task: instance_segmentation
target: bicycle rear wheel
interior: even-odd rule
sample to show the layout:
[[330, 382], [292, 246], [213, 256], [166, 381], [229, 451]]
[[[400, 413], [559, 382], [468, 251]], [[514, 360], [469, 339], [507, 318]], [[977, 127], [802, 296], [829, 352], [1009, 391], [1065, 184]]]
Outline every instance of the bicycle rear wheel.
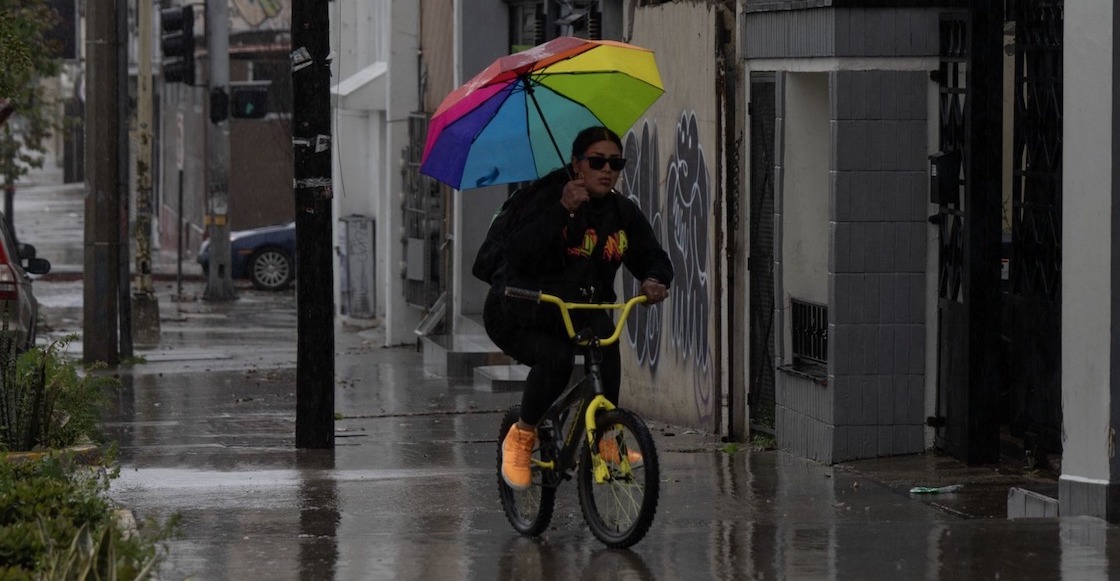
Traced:
[[[500, 499], [506, 517], [515, 530], [526, 536], [536, 536], [542, 533], [549, 525], [552, 517], [555, 499], [555, 487], [545, 485], [543, 470], [534, 464], [532, 468], [532, 483], [528, 489], [523, 491], [514, 490], [507, 485], [501, 475], [502, 453], [502, 442], [510, 428], [520, 417], [520, 405], [514, 405], [506, 413], [502, 421], [498, 439], [497, 460], [497, 480]], [[541, 441], [549, 437], [550, 432], [546, 430], [538, 430], [538, 438], [532, 457], [536, 460], [541, 459], [541, 451], [552, 449], [551, 442]]]
[[659, 491], [659, 461], [652, 436], [644, 422], [636, 414], [617, 408], [599, 415], [597, 419], [597, 431], [594, 445], [604, 458], [607, 470], [605, 478], [600, 482], [596, 481], [589, 446], [583, 446], [578, 473], [578, 492], [585, 520], [595, 536], [606, 545], [613, 548], [629, 547], [642, 539], [652, 524], [657, 507]]

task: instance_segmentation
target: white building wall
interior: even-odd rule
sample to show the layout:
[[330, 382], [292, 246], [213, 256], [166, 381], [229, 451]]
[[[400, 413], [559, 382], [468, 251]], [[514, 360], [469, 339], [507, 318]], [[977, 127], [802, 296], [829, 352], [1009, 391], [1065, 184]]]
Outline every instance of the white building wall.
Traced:
[[[383, 321], [386, 345], [395, 345], [414, 340], [413, 332], [422, 314], [406, 303], [404, 295], [401, 197], [402, 193], [401, 152], [408, 142], [408, 115], [419, 109], [417, 56], [418, 52], [419, 6], [412, 0], [341, 0], [331, 5], [332, 49], [337, 56], [331, 67], [337, 83], [342, 83], [377, 62], [388, 63], [386, 72], [355, 91], [352, 97], [336, 96], [334, 137], [335, 141], [334, 210], [337, 219], [357, 214], [373, 218], [375, 223], [375, 271], [374, 278], [377, 315]], [[342, 303], [341, 263], [336, 261], [336, 304]], [[336, 221], [336, 241], [340, 223]]]
[[[1063, 433], [1062, 479], [1107, 483], [1116, 427], [1109, 424], [1115, 379], [1112, 375], [1114, 330], [1112, 326], [1115, 294], [1111, 239], [1114, 225], [1112, 203], [1113, 160], [1112, 143], [1115, 121], [1113, 117], [1113, 2], [1066, 2], [1065, 7], [1064, 34], [1065, 52], [1063, 153], [1062, 320], [1061, 324]], [[1062, 514], [1067, 514], [1067, 501], [1062, 499]]]
[[419, 39], [419, 4], [413, 0], [394, 0], [391, 5], [391, 15], [388, 19], [390, 30], [390, 46], [387, 91], [386, 147], [381, 162], [386, 170], [377, 184], [380, 222], [377, 227], [377, 244], [379, 256], [385, 256], [385, 268], [377, 271], [379, 290], [385, 293], [386, 307], [384, 323], [386, 345], [397, 345], [415, 341], [414, 331], [424, 313], [406, 303], [404, 292], [404, 249], [401, 239], [403, 220], [401, 208], [402, 184], [401, 163], [403, 149], [409, 142], [408, 118], [410, 113], [420, 110], [418, 61]]
[[[788, 316], [790, 298], [822, 304], [828, 304], [828, 275], [829, 221], [828, 217], [831, 138], [829, 104], [829, 82], [827, 73], [792, 73], [786, 75], [785, 88], [784, 145], [783, 222], [781, 243], [782, 271], [786, 293], [782, 300]], [[785, 350], [788, 359], [790, 349], [788, 344]]]

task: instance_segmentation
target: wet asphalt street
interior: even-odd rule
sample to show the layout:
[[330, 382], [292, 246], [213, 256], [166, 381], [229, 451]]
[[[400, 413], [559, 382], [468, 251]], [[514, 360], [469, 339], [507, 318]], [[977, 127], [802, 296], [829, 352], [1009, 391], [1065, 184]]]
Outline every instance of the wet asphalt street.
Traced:
[[[239, 285], [239, 300], [221, 303], [200, 301], [204, 284], [191, 279], [179, 298], [174, 281], [161, 276], [158, 287], [162, 334], [160, 346], [136, 351], [145, 361], [119, 367], [123, 385], [105, 425], [106, 436], [120, 445], [121, 476], [111, 484], [111, 495], [141, 520], [182, 516], [180, 535], [171, 544], [161, 579], [417, 579], [421, 580], [498, 579], [1108, 579], [1120, 576], [1120, 528], [1089, 518], [1018, 519], [961, 517], [846, 467], [823, 466], [774, 451], [726, 448], [714, 437], [652, 422], [662, 464], [662, 502], [649, 535], [631, 550], [605, 550], [583, 524], [573, 482], [561, 489], [552, 528], [539, 539], [520, 538], [505, 521], [497, 498], [495, 460], [499, 415], [518, 395], [486, 392], [425, 373], [416, 347], [383, 348], [378, 327], [336, 324], [336, 449], [332, 452], [295, 450], [295, 292], [261, 293]], [[81, 329], [82, 283], [66, 275], [81, 245], [81, 194], [37, 190], [19, 199], [17, 230], [58, 266], [57, 275], [35, 283], [44, 311], [43, 339]]]

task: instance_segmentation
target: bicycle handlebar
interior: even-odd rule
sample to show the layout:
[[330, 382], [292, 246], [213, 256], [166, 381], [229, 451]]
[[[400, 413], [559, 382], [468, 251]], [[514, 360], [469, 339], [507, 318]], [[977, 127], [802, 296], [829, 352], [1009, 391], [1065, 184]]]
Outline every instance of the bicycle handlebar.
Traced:
[[[506, 286], [505, 293], [507, 297], [538, 302], [552, 303], [559, 308], [566, 331], [570, 339], [575, 339], [576, 333], [572, 323], [569, 310], [618, 310], [622, 311], [613, 333], [605, 339], [598, 339], [598, 344], [602, 346], [609, 346], [618, 340], [630, 312], [635, 305], [645, 303], [649, 299], [644, 295], [638, 295], [631, 298], [624, 303], [582, 303], [566, 302], [557, 296], [538, 291]], [[578, 341], [579, 346], [589, 344], [590, 340]]]

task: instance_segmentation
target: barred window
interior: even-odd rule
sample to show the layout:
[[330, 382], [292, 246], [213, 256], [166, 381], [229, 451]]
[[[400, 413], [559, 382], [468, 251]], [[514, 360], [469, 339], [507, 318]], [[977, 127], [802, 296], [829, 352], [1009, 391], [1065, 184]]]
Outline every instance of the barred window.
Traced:
[[828, 316], [827, 306], [791, 298], [792, 353], [794, 366], [808, 363], [827, 364]]

